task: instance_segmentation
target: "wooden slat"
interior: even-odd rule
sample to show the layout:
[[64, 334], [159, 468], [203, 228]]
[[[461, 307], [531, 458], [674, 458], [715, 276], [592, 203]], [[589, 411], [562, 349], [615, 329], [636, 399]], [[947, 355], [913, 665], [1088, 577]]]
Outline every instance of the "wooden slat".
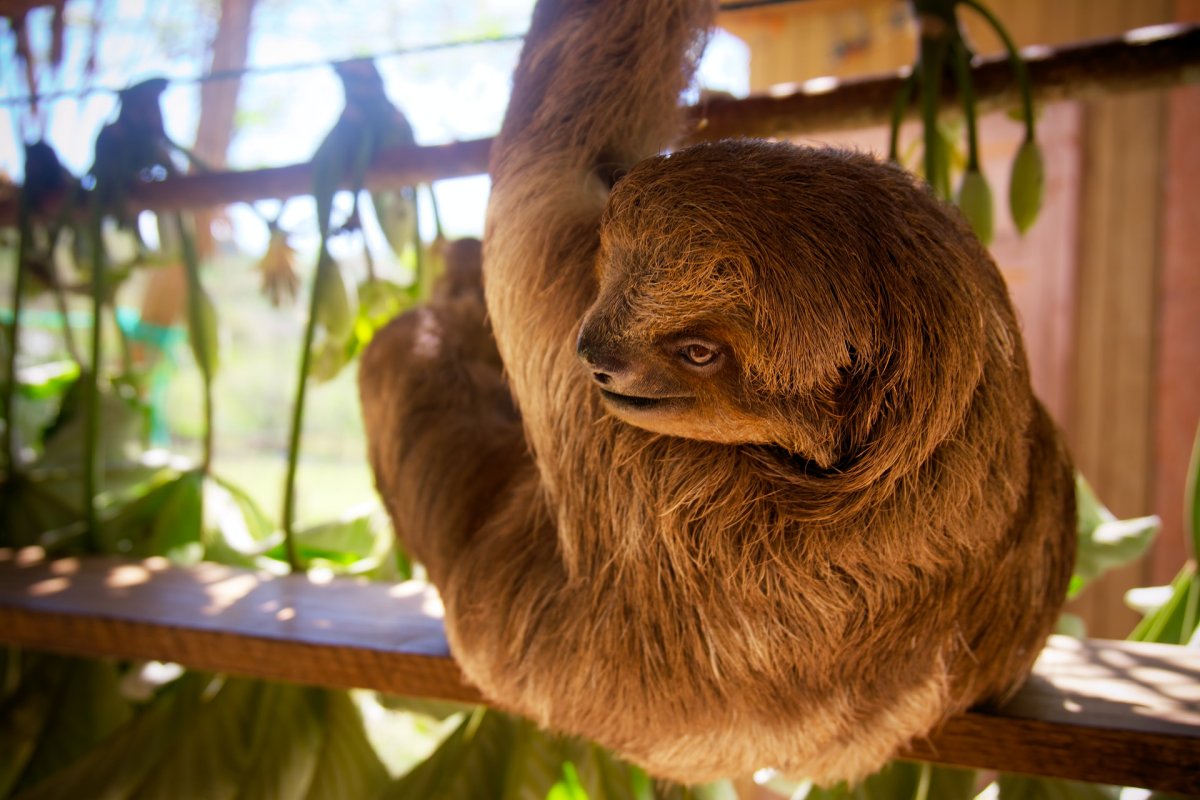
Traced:
[[36, 547], [19, 551], [0, 549], [0, 641], [29, 648], [74, 654], [174, 661], [192, 668], [343, 688], [369, 688], [396, 694], [481, 702], [480, 694], [465, 682], [449, 654], [443, 630], [440, 599], [431, 587], [415, 582], [392, 585], [349, 580], [316, 583], [303, 576], [274, 576], [208, 563], [181, 569], [158, 557], [139, 562], [105, 557], [45, 561]]
[[[37, 548], [18, 551], [0, 549], [0, 643], [74, 654], [174, 661], [193, 668], [337, 687], [361, 687], [393, 693], [482, 703], [447, 653], [437, 593], [421, 583], [389, 585], [340, 579], [318, 584], [302, 576], [277, 577], [209, 563], [182, 569], [160, 559], [137, 561], [98, 557], [46, 560]], [[1200, 792], [1200, 649], [1053, 637], [1023, 689], [999, 711], [975, 711], [950, 719], [938, 733], [911, 746], [904, 757], [957, 765], [1195, 793]]]
[[1191, 793], [1200, 792], [1200, 649], [1106, 640], [1080, 640], [1054, 635], [1040, 657], [1028, 682], [999, 711], [972, 711], [948, 720], [937, 736], [912, 744], [906, 757], [963, 766]]

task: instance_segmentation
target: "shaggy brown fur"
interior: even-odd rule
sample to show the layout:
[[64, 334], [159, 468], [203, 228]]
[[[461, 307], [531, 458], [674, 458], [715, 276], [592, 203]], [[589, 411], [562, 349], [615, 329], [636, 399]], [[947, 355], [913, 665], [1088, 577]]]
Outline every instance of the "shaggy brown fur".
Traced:
[[373, 467], [397, 529], [443, 593], [451, 646], [466, 674], [491, 701], [551, 728], [589, 736], [661, 775], [691, 782], [770, 766], [823, 781], [861, 777], [956, 710], [1006, 694], [1023, 678], [1056, 617], [1073, 559], [1074, 514], [1072, 471], [1052, 424], [1031, 393], [1018, 327], [998, 271], [959, 219], [898, 170], [858, 155], [757, 142], [705, 145], [638, 163], [670, 141], [675, 104], [714, 12], [710, 3], [681, 0], [603, 3], [566, 0], [538, 5], [492, 164], [494, 184], [484, 253], [488, 309], [508, 379], [487, 330], [479, 292], [459, 291], [394, 323], [369, 349], [360, 375]]

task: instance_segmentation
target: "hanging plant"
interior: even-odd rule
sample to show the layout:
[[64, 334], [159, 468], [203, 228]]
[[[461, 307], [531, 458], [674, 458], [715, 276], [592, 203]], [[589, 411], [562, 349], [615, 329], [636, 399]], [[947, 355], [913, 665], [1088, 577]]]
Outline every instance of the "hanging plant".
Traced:
[[[1044, 172], [1042, 156], [1036, 141], [1031, 87], [1026, 66], [1010, 35], [995, 15], [977, 0], [911, 0], [919, 31], [918, 58], [899, 92], [892, 113], [889, 158], [898, 162], [898, 137], [900, 125], [916, 91], [923, 128], [923, 174], [937, 196], [957, 203], [982, 243], [990, 244], [994, 229], [993, 196], [979, 161], [977, 106], [970, 67], [973, 55], [966, 42], [956, 11], [963, 5], [982, 17], [1003, 42], [1022, 98], [1021, 114], [1026, 134], [1013, 162], [1008, 198], [1011, 217], [1020, 234], [1031, 228], [1041, 207], [1044, 193]], [[954, 143], [947, 140], [937, 121], [945, 80], [953, 81], [962, 105], [966, 131], [965, 164], [957, 193], [951, 191], [951, 150]]]

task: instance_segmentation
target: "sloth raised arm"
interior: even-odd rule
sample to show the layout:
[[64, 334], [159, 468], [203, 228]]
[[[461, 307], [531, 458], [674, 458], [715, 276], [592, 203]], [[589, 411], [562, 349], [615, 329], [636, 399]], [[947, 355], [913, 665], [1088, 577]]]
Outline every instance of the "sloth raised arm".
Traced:
[[[680, 118], [676, 110], [715, 14], [715, 1], [673, 0], [666, 2], [598, 2], [582, 0], [559, 0], [537, 4], [522, 59], [513, 79], [513, 90], [503, 128], [496, 140], [491, 161], [493, 185], [485, 240], [485, 270], [489, 313], [514, 392], [523, 401], [523, 414], [541, 414], [541, 406], [525, 403], [525, 396], [554, 390], [561, 378], [579, 373], [573, 354], [578, 324], [595, 294], [594, 260], [599, 239], [599, 223], [612, 182], [640, 160], [661, 151], [677, 134]], [[540, 429], [540, 420], [528, 419], [529, 428]]]

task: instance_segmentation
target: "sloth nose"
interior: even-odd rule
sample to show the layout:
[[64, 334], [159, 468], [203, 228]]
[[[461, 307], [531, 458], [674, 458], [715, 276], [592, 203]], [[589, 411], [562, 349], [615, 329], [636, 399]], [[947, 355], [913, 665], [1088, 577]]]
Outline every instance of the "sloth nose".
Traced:
[[581, 361], [590, 369], [593, 380], [600, 385], [609, 385], [627, 366], [608, 348], [595, 342], [587, 335], [585, 330], [581, 330], [577, 341], [576, 352]]

